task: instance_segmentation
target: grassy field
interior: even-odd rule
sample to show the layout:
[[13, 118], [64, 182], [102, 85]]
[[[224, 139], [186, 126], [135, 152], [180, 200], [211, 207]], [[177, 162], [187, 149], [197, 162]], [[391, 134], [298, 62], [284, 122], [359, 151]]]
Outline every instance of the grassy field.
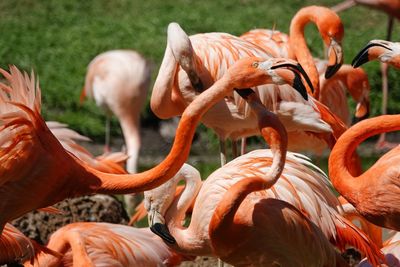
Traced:
[[[240, 0], [219, 1], [205, 0], [201, 1], [185, 0], [119, 0], [115, 1], [101, 0], [89, 0], [85, 1], [73, 0], [17, 0], [2, 0], [0, 4], [0, 66], [6, 69], [9, 64], [14, 64], [27, 71], [33, 70], [39, 75], [43, 98], [43, 114], [47, 120], [56, 120], [67, 123], [71, 128], [100, 141], [103, 136], [103, 116], [93, 103], [86, 103], [81, 107], [78, 101], [84, 78], [86, 67], [92, 58], [103, 51], [121, 48], [137, 50], [154, 63], [153, 81], [156, 75], [164, 52], [166, 40], [166, 28], [169, 22], [176, 21], [190, 34], [201, 32], [222, 31], [237, 35], [254, 28], [271, 28], [275, 25], [277, 29], [287, 32], [291, 18], [300, 7], [314, 4], [331, 6], [341, 1], [333, 0], [310, 1], [294, 0]], [[357, 51], [371, 39], [385, 38], [386, 16], [380, 12], [361, 7], [355, 7], [350, 11], [346, 11], [341, 14], [345, 27], [345, 39], [343, 44], [345, 53], [345, 62], [349, 63]], [[369, 63], [365, 68], [371, 76], [372, 92], [372, 114], [380, 114], [380, 83], [378, 63]], [[314, 26], [306, 28], [308, 42], [316, 56], [322, 57], [321, 41]], [[391, 112], [399, 112], [400, 91], [390, 90], [389, 108]], [[156, 120], [147, 106], [142, 118], [146, 124], [154, 124]], [[399, 88], [400, 79], [393, 69], [390, 73], [391, 88]], [[394, 37], [400, 32], [400, 27], [396, 24]], [[114, 127], [114, 132], [118, 132], [120, 127]]]

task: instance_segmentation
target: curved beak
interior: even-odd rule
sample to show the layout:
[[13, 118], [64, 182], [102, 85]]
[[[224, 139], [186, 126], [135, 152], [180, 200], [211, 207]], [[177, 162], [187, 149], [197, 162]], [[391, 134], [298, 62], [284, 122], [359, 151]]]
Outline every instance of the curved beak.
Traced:
[[304, 70], [299, 63], [293, 61], [285, 60], [283, 62], [279, 62], [271, 67], [271, 69], [275, 70], [278, 75], [283, 79], [284, 79], [286, 83], [290, 85], [298, 91], [302, 96], [306, 100], [308, 100], [308, 95], [306, 87], [303, 82], [303, 78], [305, 80], [312, 92], [314, 92], [314, 89], [310, 80], [308, 76]]
[[359, 67], [367, 62], [372, 60], [376, 58], [387, 50], [392, 51], [392, 49], [388, 46], [386, 41], [376, 40], [372, 40], [356, 55], [351, 64], [355, 68]]
[[175, 244], [176, 242], [175, 238], [171, 235], [165, 223], [164, 217], [157, 211], [153, 208], [150, 207], [148, 214], [148, 218], [150, 229], [153, 233], [157, 235], [161, 238], [166, 242], [170, 244]]
[[341, 45], [335, 39], [331, 38], [330, 44], [328, 48], [328, 65], [325, 74], [325, 79], [328, 79], [332, 77], [340, 68], [343, 63], [343, 53]]

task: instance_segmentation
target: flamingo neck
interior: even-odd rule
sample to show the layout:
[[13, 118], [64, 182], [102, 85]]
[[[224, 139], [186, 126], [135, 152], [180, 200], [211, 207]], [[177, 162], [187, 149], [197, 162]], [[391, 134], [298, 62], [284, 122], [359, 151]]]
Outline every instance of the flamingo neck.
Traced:
[[190, 224], [186, 229], [182, 225], [185, 219], [187, 210], [196, 197], [201, 188], [202, 184], [201, 179], [199, 175], [190, 175], [183, 174], [182, 177], [187, 181], [183, 191], [173, 202], [168, 209], [165, 217], [168, 228], [175, 239], [176, 243], [173, 247], [177, 252], [196, 255], [207, 254], [208, 250], [203, 244], [202, 240], [196, 235], [196, 231], [193, 228], [193, 224]]
[[368, 173], [373, 171], [374, 167], [373, 166], [363, 174], [357, 177], [351, 175], [350, 170], [351, 159], [353, 154], [360, 143], [370, 137], [381, 133], [400, 130], [400, 115], [385, 115], [368, 119], [360, 122], [348, 129], [338, 140], [331, 152], [329, 159], [329, 175], [332, 183], [339, 193], [349, 201], [353, 206], [357, 206], [359, 199], [358, 194], [362, 189], [361, 187], [366, 178], [370, 176]]
[[[176, 137], [170, 152], [162, 162], [150, 170], [138, 174], [122, 175], [117, 175], [100, 172], [86, 165], [82, 165], [86, 170], [86, 174], [80, 174], [80, 176], [87, 176], [82, 180], [86, 186], [86, 191], [91, 192], [110, 194], [122, 194], [140, 192], [146, 191], [158, 186], [170, 179], [177, 173], [188, 157], [195, 130], [201, 118], [208, 109], [222, 99], [233, 89], [232, 79], [227, 75], [220, 79], [210, 88], [197, 97], [185, 110], [182, 116], [176, 132]], [[89, 180], [83, 181], [87, 178]]]
[[311, 94], [317, 99], [319, 99], [319, 74], [310, 51], [308, 47], [305, 39], [304, 32], [305, 27], [308, 23], [312, 22], [317, 25], [318, 29], [320, 29], [319, 24], [322, 22], [318, 19], [319, 13], [315, 10], [310, 8], [306, 8], [301, 10], [295, 15], [291, 21], [290, 27], [289, 42], [289, 57], [292, 59], [296, 59], [302, 66], [308, 75], [310, 79], [314, 89], [314, 94], [312, 94], [311, 89], [307, 87], [309, 94]]
[[[234, 222], [234, 217], [240, 205], [247, 195], [255, 191], [264, 190], [273, 186], [279, 178], [283, 170], [286, 158], [287, 140], [287, 135], [285, 129], [275, 114], [261, 108], [257, 102], [252, 102], [251, 98], [249, 103], [252, 107], [252, 111], [256, 113], [259, 121], [259, 127], [264, 138], [269, 144], [273, 153], [273, 159], [271, 167], [264, 177], [257, 177], [245, 178], [234, 185], [226, 192], [216, 208], [211, 220], [209, 228], [210, 237], [214, 253], [220, 257], [230, 253], [230, 245], [225, 241], [228, 236], [231, 243], [234, 242], [230, 231], [235, 227]], [[235, 238], [239, 239], [241, 238], [238, 234]]]

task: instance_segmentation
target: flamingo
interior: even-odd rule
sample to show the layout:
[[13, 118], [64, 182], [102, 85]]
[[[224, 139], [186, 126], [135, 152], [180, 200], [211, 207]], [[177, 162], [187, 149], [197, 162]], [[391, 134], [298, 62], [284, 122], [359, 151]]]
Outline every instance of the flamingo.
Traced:
[[332, 182], [337, 191], [351, 204], [355, 207], [358, 212], [369, 221], [380, 226], [396, 230], [400, 230], [400, 180], [398, 179], [399, 171], [397, 165], [400, 153], [400, 146], [394, 148], [382, 156], [375, 164], [362, 174], [358, 176], [351, 175], [348, 170], [348, 160], [359, 144], [370, 137], [380, 133], [398, 130], [400, 129], [399, 119], [400, 115], [383, 115], [378, 117], [367, 119], [356, 124], [349, 128], [337, 141], [329, 157], [329, 175]]
[[[345, 1], [331, 8], [337, 12], [343, 11], [357, 4], [365, 6], [385, 12], [388, 16], [388, 22], [386, 38], [387, 42], [391, 40], [394, 21], [394, 18], [400, 20], [400, 2], [397, 0], [345, 0]], [[380, 65], [382, 80], [382, 114], [387, 114], [388, 85], [388, 66], [382, 61]], [[380, 135], [375, 148], [379, 149], [392, 148], [397, 145], [386, 141], [386, 137], [384, 133]]]
[[[110, 115], [113, 114], [117, 117], [121, 125], [127, 150], [128, 157], [126, 168], [129, 173], [136, 173], [140, 146], [140, 112], [145, 103], [151, 76], [150, 64], [146, 59], [137, 52], [132, 50], [112, 50], [100, 54], [91, 61], [88, 67], [83, 91], [81, 95], [81, 102], [85, 95], [95, 99], [97, 105], [106, 111], [106, 151], [109, 151], [110, 133]], [[127, 207], [128, 213], [131, 213], [137, 201], [137, 197], [130, 195], [125, 195], [124, 199]]]
[[8, 80], [10, 85], [0, 84], [0, 159], [2, 163], [0, 169], [0, 234], [5, 224], [27, 212], [36, 209], [49, 206], [66, 198], [97, 193], [110, 194], [118, 194], [142, 192], [158, 186], [174, 176], [187, 158], [190, 151], [190, 145], [196, 127], [201, 117], [207, 110], [235, 88], [245, 88], [271, 82], [292, 84], [301, 91], [305, 93], [305, 88], [301, 81], [298, 63], [283, 59], [272, 59], [264, 61], [258, 58], [247, 58], [239, 61], [229, 69], [221, 79], [214, 84], [214, 90], [208, 90], [191, 103], [183, 114], [178, 127], [175, 140], [170, 152], [162, 162], [150, 170], [136, 174], [113, 174], [103, 173], [94, 169], [65, 150], [48, 128], [40, 115], [40, 88], [35, 83], [34, 78], [22, 73], [14, 66], [10, 66], [10, 73], [0, 69], [4, 77]]
[[[352, 96], [357, 98], [356, 101], [360, 100], [357, 115], [362, 117], [367, 116], [369, 87], [368, 78], [363, 70], [354, 71], [347, 65], [342, 65], [343, 61], [343, 53], [340, 45], [343, 37], [343, 25], [338, 15], [330, 9], [320, 6], [308, 6], [299, 10], [293, 18], [290, 25], [290, 36], [284, 33], [275, 30], [259, 29], [255, 29], [245, 33], [239, 37], [243, 39], [254, 43], [258, 45], [276, 56], [297, 59], [310, 77], [315, 90], [313, 96], [326, 106], [344, 122], [349, 125], [349, 118], [347, 98], [344, 90], [348, 90]], [[311, 22], [315, 23], [320, 33], [323, 40], [328, 48], [329, 56], [329, 61], [325, 61], [313, 59], [304, 36], [304, 27]], [[344, 70], [340, 70], [341, 65]], [[324, 71], [325, 75], [319, 75], [323, 73]]]
[[383, 40], [371, 40], [355, 57], [352, 62], [353, 67], [358, 67], [367, 62], [373, 60], [377, 60], [395, 67], [395, 68], [400, 69], [400, 43], [396, 42], [392, 42]]
[[304, 29], [307, 24], [311, 22], [315, 23], [324, 42], [328, 49], [328, 60], [325, 75], [327, 79], [333, 76], [339, 69], [343, 62], [343, 55], [341, 43], [344, 33], [343, 25], [338, 15], [328, 8], [320, 6], [310, 6], [300, 9], [292, 19], [290, 26], [290, 32], [289, 36], [279, 31], [263, 29], [255, 29], [241, 35], [240, 38], [256, 44], [268, 51], [271, 51], [277, 57], [286, 57], [298, 60], [309, 76], [315, 91], [313, 95], [316, 99], [320, 100], [319, 74], [304, 36]]
[[53, 255], [47, 254], [42, 252], [37, 255], [33, 264], [26, 262], [23, 266], [89, 266], [136, 266], [141, 267], [154, 266], [177, 266], [184, 260], [194, 259], [177, 253], [170, 248], [156, 235], [151, 232], [149, 228], [135, 228], [123, 225], [107, 223], [80, 222], [67, 225], [59, 229], [51, 235], [47, 248], [61, 255], [57, 257]]
[[369, 108], [370, 99], [369, 101], [370, 86], [367, 74], [362, 68], [354, 69], [349, 65], [344, 63], [334, 76], [329, 79], [325, 79], [324, 77], [320, 77], [320, 101], [324, 104], [345, 123], [348, 128], [351, 124], [351, 117], [347, 100], [346, 90], [348, 91], [353, 99], [356, 103], [355, 117], [359, 120], [366, 119], [369, 115]]
[[[328, 187], [329, 182], [323, 174], [318, 172], [318, 168], [301, 155], [289, 153], [286, 158], [287, 137], [284, 128], [275, 114], [265, 110], [257, 97], [247, 95], [251, 108], [256, 111], [263, 136], [269, 141], [272, 150], [257, 150], [241, 156], [223, 166], [212, 174], [201, 184], [200, 177], [189, 173], [176, 176], [158, 188], [145, 192], [145, 203], [152, 231], [161, 236], [172, 248], [181, 253], [193, 255], [214, 255], [235, 266], [337, 266], [336, 262], [344, 264], [327, 239], [341, 246], [350, 241], [367, 253], [372, 262], [378, 263], [379, 253], [364, 235], [342, 217], [336, 209], [338, 202]], [[187, 209], [197, 194], [189, 226], [185, 228], [181, 225]], [[183, 177], [186, 181], [186, 187], [178, 200], [173, 200], [173, 194], [178, 183]], [[257, 191], [248, 196], [253, 191]]]
[[[197, 34], [189, 37], [176, 22], [168, 25], [168, 37], [166, 51], [156, 80], [153, 89], [150, 103], [152, 111], [159, 117], [164, 119], [181, 114], [187, 105], [197, 98], [200, 92], [204, 91], [223, 75], [229, 66], [239, 59], [253, 55], [264, 58], [271, 58], [269, 54], [258, 46], [242, 39], [225, 33], [211, 33]], [[311, 150], [318, 150], [332, 144], [334, 138], [331, 133], [333, 127], [334, 136], [340, 135], [345, 129], [345, 125], [337, 121], [326, 107], [308, 95], [303, 95], [303, 97], [288, 86], [268, 86], [254, 88], [265, 106], [276, 113], [284, 124], [289, 133], [289, 147], [293, 149], [299, 147]], [[255, 116], [251, 113], [245, 101], [236, 94], [231, 93], [206, 113], [202, 120], [205, 125], [213, 129], [217, 134], [221, 142], [221, 160], [222, 166], [226, 161], [224, 143], [226, 139], [236, 140], [243, 137], [259, 134]]]

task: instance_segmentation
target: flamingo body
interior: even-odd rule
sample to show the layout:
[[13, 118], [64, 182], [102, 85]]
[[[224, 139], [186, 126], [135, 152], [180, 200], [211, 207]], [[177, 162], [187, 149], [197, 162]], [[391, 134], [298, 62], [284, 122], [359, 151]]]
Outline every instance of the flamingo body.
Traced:
[[50, 255], [40, 254], [37, 258], [34, 266], [116, 266], [114, 267], [133, 266], [143, 267], [152, 266], [174, 266], [179, 265], [183, 257], [168, 247], [159, 237], [155, 235], [147, 228], [135, 228], [123, 225], [104, 223], [93, 223], [86, 222], [82, 223], [74, 223], [63, 227], [53, 233], [46, 248], [51, 249], [60, 253], [63, 258], [58, 258]]

